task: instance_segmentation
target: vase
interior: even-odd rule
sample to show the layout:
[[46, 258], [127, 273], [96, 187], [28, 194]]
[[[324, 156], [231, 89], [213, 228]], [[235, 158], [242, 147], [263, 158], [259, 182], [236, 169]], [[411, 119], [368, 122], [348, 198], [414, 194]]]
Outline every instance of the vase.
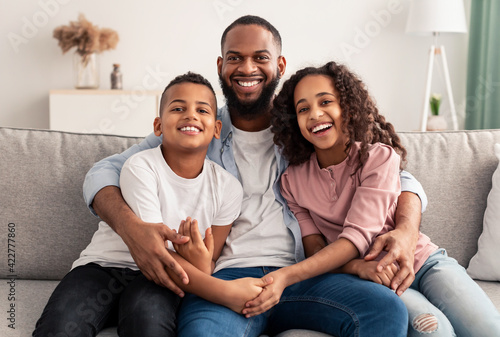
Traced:
[[447, 129], [447, 122], [443, 115], [431, 115], [428, 117], [427, 126], [427, 131], [442, 131]]
[[99, 58], [97, 53], [90, 53], [82, 55], [76, 51], [73, 57], [74, 84], [76, 89], [97, 89], [99, 86], [99, 82], [100, 78], [99, 73]]

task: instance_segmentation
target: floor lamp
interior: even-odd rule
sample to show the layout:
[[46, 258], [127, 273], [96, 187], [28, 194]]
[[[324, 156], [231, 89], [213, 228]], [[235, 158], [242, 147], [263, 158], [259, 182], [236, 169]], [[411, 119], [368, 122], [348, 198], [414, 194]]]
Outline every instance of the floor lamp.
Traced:
[[454, 131], [458, 129], [458, 123], [452, 91], [445, 50], [444, 46], [437, 46], [437, 39], [440, 33], [466, 33], [467, 31], [463, 0], [412, 0], [409, 15], [405, 32], [425, 35], [434, 34], [434, 42], [429, 51], [426, 86], [425, 90], [423, 111], [421, 116], [420, 127], [420, 131], [426, 131], [432, 78], [434, 62], [435, 58], [440, 56], [442, 63], [444, 72], [446, 88], [450, 105], [452, 122]]

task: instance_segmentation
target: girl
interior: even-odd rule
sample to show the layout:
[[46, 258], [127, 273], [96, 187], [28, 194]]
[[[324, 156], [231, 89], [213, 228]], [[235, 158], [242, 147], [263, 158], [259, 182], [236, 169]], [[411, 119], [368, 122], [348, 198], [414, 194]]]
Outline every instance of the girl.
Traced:
[[[362, 81], [344, 66], [331, 62], [319, 68], [309, 67], [299, 71], [288, 80], [275, 100], [272, 119], [274, 140], [291, 164], [281, 178], [281, 191], [300, 225], [307, 259], [293, 266], [283, 268], [271, 274], [274, 282], [264, 290], [259, 299], [247, 303], [253, 309], [266, 310], [277, 302], [284, 288], [298, 281], [287, 277], [290, 268], [301, 268], [304, 279], [332, 271], [353, 274], [365, 279], [389, 286], [397, 266], [378, 272], [376, 268], [377, 262], [363, 259], [375, 237], [393, 229], [396, 204], [400, 189], [399, 173], [401, 164], [405, 160], [406, 152], [392, 126], [379, 114]], [[435, 336], [500, 336], [500, 315], [486, 295], [455, 260], [448, 257], [444, 249], [440, 249], [420, 232], [415, 254], [414, 269], [417, 273], [414, 283], [401, 297], [409, 312], [408, 336], [427, 334]]]

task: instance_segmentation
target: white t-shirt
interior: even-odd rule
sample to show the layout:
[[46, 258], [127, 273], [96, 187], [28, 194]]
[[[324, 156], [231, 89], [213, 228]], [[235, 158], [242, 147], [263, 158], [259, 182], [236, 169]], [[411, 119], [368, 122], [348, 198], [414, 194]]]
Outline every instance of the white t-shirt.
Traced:
[[217, 262], [215, 271], [225, 268], [236, 267], [244, 267], [267, 266], [283, 267], [293, 264], [295, 261], [293, 236], [284, 223], [283, 209], [280, 203], [276, 201], [273, 186], [278, 174], [276, 158], [274, 151], [273, 136], [269, 128], [258, 132], [247, 132], [233, 128], [234, 155], [243, 188], [244, 193], [240, 216], [235, 220], [234, 225], [229, 235], [222, 253]]
[[[123, 197], [134, 213], [144, 221], [154, 223], [163, 223], [174, 229], [178, 229], [180, 222], [189, 216], [197, 220], [202, 237], [209, 226], [225, 226], [233, 223], [240, 213], [242, 197], [242, 188], [238, 180], [217, 164], [207, 159], [205, 160], [202, 172], [194, 179], [186, 179], [178, 176], [169, 167], [163, 157], [160, 146], [136, 154], [129, 158], [123, 166], [120, 177], [120, 186]], [[118, 234], [102, 220], [90, 243], [73, 264], [73, 269], [77, 266], [93, 262], [105, 267], [114, 267], [138, 269], [129, 252], [128, 248]], [[173, 249], [172, 245], [169, 241], [169, 247]]]

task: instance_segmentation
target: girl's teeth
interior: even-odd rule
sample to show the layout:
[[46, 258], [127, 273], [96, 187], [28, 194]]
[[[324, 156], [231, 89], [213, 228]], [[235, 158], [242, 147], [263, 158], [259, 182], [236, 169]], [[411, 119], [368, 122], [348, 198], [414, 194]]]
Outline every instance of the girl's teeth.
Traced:
[[312, 132], [315, 133], [322, 130], [326, 129], [332, 126], [332, 124], [322, 124], [317, 126], [312, 129]]

